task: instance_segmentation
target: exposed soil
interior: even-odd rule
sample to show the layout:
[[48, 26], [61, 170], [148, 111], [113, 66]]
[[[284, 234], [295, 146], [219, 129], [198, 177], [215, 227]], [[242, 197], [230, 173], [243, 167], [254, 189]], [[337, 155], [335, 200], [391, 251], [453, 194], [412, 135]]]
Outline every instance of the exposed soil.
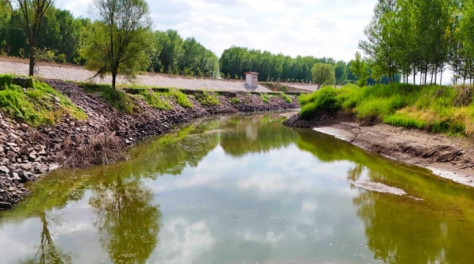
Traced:
[[365, 149], [395, 160], [429, 169], [435, 174], [462, 184], [474, 187], [474, 139], [454, 137], [440, 134], [435, 134], [413, 129], [408, 129], [382, 124], [378, 124], [364, 125], [347, 116], [319, 116], [315, 120], [307, 121], [300, 118], [298, 114], [285, 121], [285, 125], [294, 127], [307, 128], [314, 128], [314, 130], [331, 135]]
[[36, 180], [41, 176], [60, 167], [83, 167], [92, 165], [109, 164], [122, 158], [121, 152], [128, 146], [143, 138], [162, 134], [171, 130], [175, 124], [190, 122], [195, 119], [212, 115], [241, 112], [272, 111], [294, 108], [298, 107], [297, 100], [293, 97], [293, 103], [287, 103], [277, 96], [271, 97], [268, 103], [263, 102], [259, 95], [247, 93], [228, 93], [224, 96], [218, 96], [221, 105], [213, 106], [202, 106], [193, 96], [189, 96], [194, 106], [192, 109], [182, 107], [172, 99], [162, 97], [174, 106], [172, 110], [160, 110], [150, 107], [139, 97], [134, 97], [141, 110], [139, 114], [133, 115], [118, 112], [96, 94], [89, 94], [76, 84], [57, 80], [44, 80], [52, 87], [66, 95], [89, 116], [88, 120], [79, 122], [71, 118], [66, 118], [58, 125], [33, 128], [21, 122], [12, 119], [0, 112], [0, 208], [10, 208], [29, 194], [23, 183]]

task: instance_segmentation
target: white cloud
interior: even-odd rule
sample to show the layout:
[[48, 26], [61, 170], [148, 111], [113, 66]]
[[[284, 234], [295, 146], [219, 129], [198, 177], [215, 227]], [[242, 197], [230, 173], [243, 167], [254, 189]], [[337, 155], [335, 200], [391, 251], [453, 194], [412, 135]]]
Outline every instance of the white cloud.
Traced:
[[[293, 56], [302, 55], [348, 60], [352, 59], [358, 47], [358, 41], [364, 38], [363, 29], [370, 21], [375, 0], [262, 0], [258, 1], [250, 0], [173, 0], [169, 1], [148, 1], [155, 29], [161, 30], [176, 29], [184, 38], [193, 37], [220, 56], [223, 50], [234, 45], [269, 51]], [[77, 16], [89, 16], [91, 0], [57, 0], [57, 6], [70, 10]]]

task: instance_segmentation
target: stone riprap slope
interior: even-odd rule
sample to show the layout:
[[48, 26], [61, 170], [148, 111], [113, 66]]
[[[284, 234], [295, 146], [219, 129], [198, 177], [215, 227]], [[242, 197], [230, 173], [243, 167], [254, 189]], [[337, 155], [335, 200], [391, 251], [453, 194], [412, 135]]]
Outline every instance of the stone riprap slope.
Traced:
[[[158, 74], [145, 74], [137, 77], [135, 83], [141, 85], [161, 87], [166, 87], [190, 89], [197, 90], [240, 91], [250, 91], [246, 87], [244, 81], [232, 81], [194, 78], [174, 77]], [[79, 82], [88, 82], [94, 76], [94, 72], [85, 69], [79, 66], [63, 65], [48, 63], [38, 63], [36, 71], [38, 76], [47, 79], [55, 79]], [[0, 74], [24, 75], [28, 75], [28, 64], [26, 60], [12, 58], [0, 57]], [[92, 80], [93, 82], [110, 84], [111, 80], [110, 76], [103, 79], [97, 78]], [[269, 92], [270, 90], [260, 85], [255, 91], [258, 92]], [[130, 82], [119, 76], [118, 83], [126, 84]]]
[[[219, 105], [209, 106], [201, 105], [194, 96], [188, 94], [188, 98], [192, 103], [194, 108], [185, 108], [181, 106], [171, 97], [161, 97], [172, 105], [173, 109], [169, 110], [160, 110], [151, 107], [139, 96], [132, 97], [141, 110], [138, 114], [132, 115], [120, 112], [113, 108], [96, 93], [87, 93], [80, 87], [73, 83], [56, 80], [45, 80], [50, 86], [64, 94], [68, 95], [70, 99], [88, 115], [88, 119], [84, 121], [78, 121], [68, 117], [56, 125], [33, 128], [0, 112], [0, 208], [10, 208], [29, 194], [23, 183], [35, 180], [43, 174], [63, 166], [70, 167], [82, 167], [97, 164], [110, 163], [120, 158], [119, 154], [127, 146], [133, 145], [137, 140], [147, 137], [166, 133], [176, 124], [189, 122], [197, 118], [218, 114], [245, 112], [282, 110], [298, 107], [296, 98], [292, 97], [293, 103], [287, 103], [278, 96], [271, 96], [267, 102], [263, 102], [260, 94], [240, 93], [223, 93], [226, 95], [215, 95], [219, 100]], [[108, 156], [106, 161], [103, 156]]]

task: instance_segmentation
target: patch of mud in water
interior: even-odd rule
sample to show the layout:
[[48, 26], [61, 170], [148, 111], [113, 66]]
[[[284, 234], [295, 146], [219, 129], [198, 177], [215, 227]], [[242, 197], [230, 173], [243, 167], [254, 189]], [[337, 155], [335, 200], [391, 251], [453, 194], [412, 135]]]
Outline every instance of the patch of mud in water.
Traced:
[[392, 194], [400, 196], [404, 196], [408, 194], [404, 190], [394, 187], [392, 187], [381, 183], [377, 183], [369, 181], [350, 181], [350, 183], [357, 187], [371, 191], [375, 191], [375, 192]]

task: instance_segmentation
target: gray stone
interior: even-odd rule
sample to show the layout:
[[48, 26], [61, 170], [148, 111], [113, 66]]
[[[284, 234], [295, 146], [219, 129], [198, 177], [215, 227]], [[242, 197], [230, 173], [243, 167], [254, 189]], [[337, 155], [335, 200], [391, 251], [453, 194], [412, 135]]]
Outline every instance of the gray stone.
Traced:
[[49, 167], [49, 171], [53, 171], [59, 169], [60, 167], [60, 165], [56, 164], [50, 164]]
[[20, 166], [23, 170], [30, 171], [32, 169], [32, 165], [29, 163], [24, 163], [26, 164], [21, 164]]
[[11, 180], [16, 181], [14, 180], [19, 181], [23, 180], [20, 178], [18, 173], [13, 173], [12, 172], [11, 177], [12, 175]]
[[2, 172], [6, 174], [9, 174], [10, 172], [10, 170], [5, 166], [0, 166], [0, 172]]

